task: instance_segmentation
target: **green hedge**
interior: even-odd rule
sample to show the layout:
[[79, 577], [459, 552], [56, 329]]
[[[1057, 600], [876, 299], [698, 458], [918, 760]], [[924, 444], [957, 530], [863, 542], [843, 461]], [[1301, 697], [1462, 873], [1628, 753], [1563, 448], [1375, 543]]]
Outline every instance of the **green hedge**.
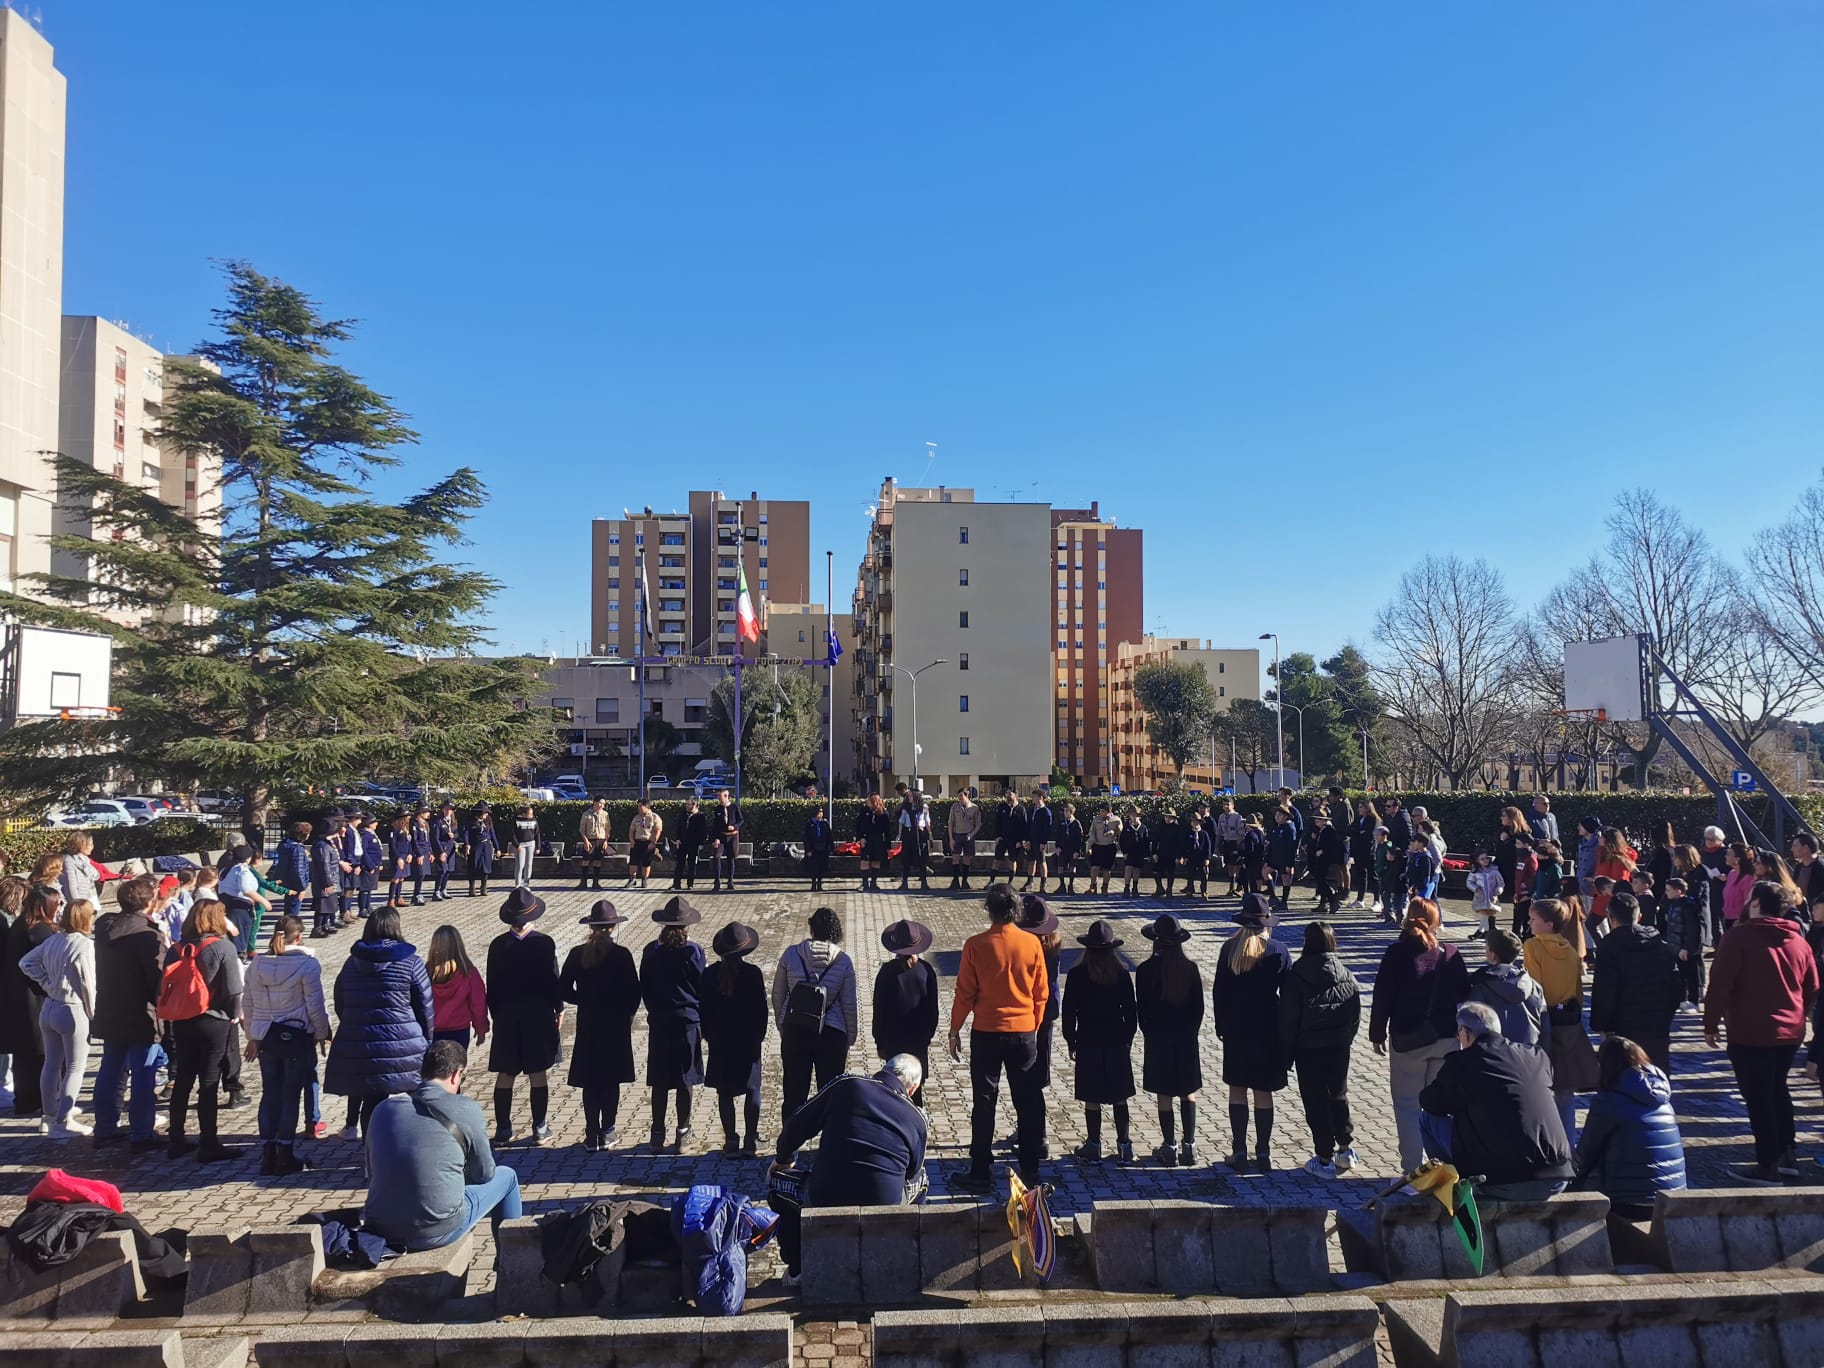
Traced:
[[[147, 859], [159, 855], [195, 853], [221, 848], [231, 832], [203, 823], [180, 819], [162, 819], [142, 826], [87, 828], [94, 839], [94, 859], [111, 866], [131, 858]], [[61, 851], [71, 831], [61, 828], [36, 828], [0, 836], [0, 848], [13, 872], [24, 872], [46, 851]]]

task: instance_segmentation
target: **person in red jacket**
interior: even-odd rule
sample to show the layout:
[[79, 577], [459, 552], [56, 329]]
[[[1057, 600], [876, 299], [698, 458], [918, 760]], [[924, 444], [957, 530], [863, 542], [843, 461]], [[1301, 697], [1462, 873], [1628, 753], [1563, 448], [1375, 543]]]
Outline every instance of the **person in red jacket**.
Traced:
[[1731, 1178], [1748, 1185], [1775, 1186], [1798, 1176], [1795, 1122], [1788, 1078], [1820, 983], [1818, 966], [1801, 927], [1790, 915], [1783, 889], [1764, 880], [1753, 887], [1739, 924], [1726, 936], [1716, 953], [1704, 1006], [1704, 1031], [1711, 1048], [1719, 1047], [1719, 1026], [1728, 1038], [1727, 1053], [1748, 1113], [1755, 1149], [1754, 1163], [1730, 1166]]

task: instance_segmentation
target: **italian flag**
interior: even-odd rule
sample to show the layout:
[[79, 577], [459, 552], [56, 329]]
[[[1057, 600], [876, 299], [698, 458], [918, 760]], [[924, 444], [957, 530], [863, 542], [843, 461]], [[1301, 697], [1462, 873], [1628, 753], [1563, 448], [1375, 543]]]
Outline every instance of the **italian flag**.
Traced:
[[758, 620], [749, 591], [744, 564], [739, 568], [737, 608], [737, 627], [739, 636], [749, 642], [757, 642], [759, 635]]

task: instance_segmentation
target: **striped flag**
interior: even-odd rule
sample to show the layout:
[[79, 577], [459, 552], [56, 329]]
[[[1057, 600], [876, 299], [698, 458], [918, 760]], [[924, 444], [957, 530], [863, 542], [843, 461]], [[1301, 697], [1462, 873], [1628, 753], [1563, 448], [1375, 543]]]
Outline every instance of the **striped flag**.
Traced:
[[759, 625], [753, 602], [749, 593], [744, 564], [741, 564], [738, 575], [737, 622], [738, 635], [749, 642], [757, 642], [759, 637]]

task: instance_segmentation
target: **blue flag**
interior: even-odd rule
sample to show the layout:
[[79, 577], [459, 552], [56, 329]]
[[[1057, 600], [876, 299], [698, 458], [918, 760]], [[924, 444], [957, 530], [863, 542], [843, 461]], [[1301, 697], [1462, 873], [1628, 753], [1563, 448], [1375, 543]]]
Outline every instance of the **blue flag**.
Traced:
[[843, 654], [843, 649], [832, 627], [827, 633], [829, 652], [829, 662], [832, 666]]

